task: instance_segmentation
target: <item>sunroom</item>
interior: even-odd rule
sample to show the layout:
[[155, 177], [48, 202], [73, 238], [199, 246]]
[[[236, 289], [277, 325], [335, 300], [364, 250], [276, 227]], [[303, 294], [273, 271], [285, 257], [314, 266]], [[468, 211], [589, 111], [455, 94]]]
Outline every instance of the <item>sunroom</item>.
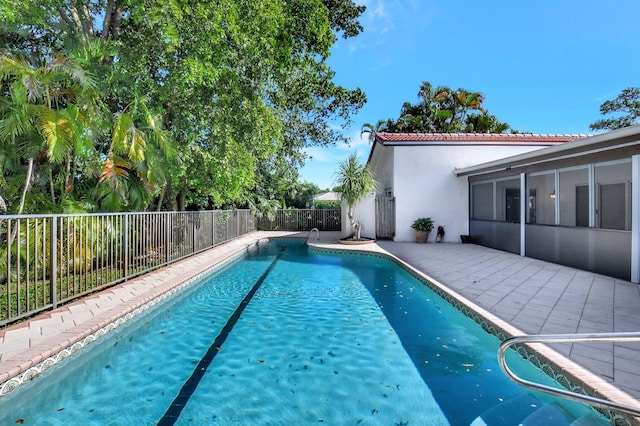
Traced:
[[636, 282], [640, 282], [640, 203], [640, 125], [627, 128], [500, 160], [456, 170], [458, 177], [467, 177], [469, 182], [469, 233], [474, 243]]

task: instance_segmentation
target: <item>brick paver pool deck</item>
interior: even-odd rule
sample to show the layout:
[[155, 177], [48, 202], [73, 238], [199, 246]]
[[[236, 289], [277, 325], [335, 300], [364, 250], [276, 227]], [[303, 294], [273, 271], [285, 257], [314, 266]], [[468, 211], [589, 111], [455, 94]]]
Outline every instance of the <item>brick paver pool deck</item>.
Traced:
[[[339, 233], [321, 232], [319, 241], [313, 234], [309, 242], [326, 248], [382, 251], [397, 257], [439, 286], [446, 289], [513, 334], [550, 334], [640, 331], [640, 286], [629, 282], [470, 244], [442, 243], [417, 244], [382, 241], [367, 246], [346, 246], [336, 244]], [[82, 341], [134, 311], [204, 273], [213, 266], [228, 259], [263, 238], [295, 235], [305, 237], [307, 233], [255, 232], [153, 272], [118, 285], [94, 295], [12, 326], [0, 330], [0, 390], [7, 391], [10, 383], [33, 367]], [[600, 395], [613, 398], [619, 403], [640, 407], [640, 342], [632, 343], [592, 343], [556, 344], [540, 349], [570, 375], [578, 376]]]

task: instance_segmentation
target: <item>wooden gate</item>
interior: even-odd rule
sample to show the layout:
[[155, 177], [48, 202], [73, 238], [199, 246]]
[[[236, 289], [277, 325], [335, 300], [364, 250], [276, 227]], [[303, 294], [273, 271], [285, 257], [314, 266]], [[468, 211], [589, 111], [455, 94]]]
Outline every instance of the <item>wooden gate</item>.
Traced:
[[380, 196], [376, 196], [376, 239], [392, 239], [395, 235], [395, 197]]

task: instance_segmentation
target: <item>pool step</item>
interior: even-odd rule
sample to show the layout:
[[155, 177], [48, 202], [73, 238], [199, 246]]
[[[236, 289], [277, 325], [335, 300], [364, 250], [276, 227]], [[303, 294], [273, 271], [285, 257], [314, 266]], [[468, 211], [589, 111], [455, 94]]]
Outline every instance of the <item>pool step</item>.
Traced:
[[572, 420], [566, 411], [559, 407], [554, 405], [544, 405], [526, 417], [521, 424], [523, 426], [536, 426], [540, 425], [551, 426], [566, 426], [571, 424]]
[[489, 409], [483, 413], [472, 422], [470, 426], [510, 426], [520, 424], [522, 420], [540, 408], [544, 403], [529, 394], [526, 394], [501, 403]]
[[597, 426], [608, 425], [609, 423], [604, 420], [604, 418], [594, 413], [592, 414], [588, 414], [577, 419], [571, 423], [571, 426]]
[[472, 422], [470, 426], [509, 426], [513, 425], [532, 426], [565, 426], [569, 425], [574, 426], [601, 426], [606, 423], [599, 417], [595, 414], [588, 414], [572, 421], [571, 416], [562, 408], [554, 404], [548, 404], [543, 402], [532, 395], [526, 394], [504, 402], [491, 408], [483, 413]]
[[521, 423], [522, 426], [536, 426], [540, 425], [549, 426], [564, 426], [568, 425], [573, 426], [602, 426], [609, 423], [603, 421], [605, 420], [594, 413], [586, 414], [579, 418], [574, 420], [568, 412], [562, 408], [554, 404], [549, 404], [542, 407], [531, 414], [525, 419]]

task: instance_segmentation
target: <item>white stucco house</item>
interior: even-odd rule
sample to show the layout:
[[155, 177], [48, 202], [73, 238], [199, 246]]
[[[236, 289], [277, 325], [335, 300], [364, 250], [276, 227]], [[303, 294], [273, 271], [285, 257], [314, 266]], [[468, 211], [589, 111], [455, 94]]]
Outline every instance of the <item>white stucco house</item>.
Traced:
[[[378, 185], [378, 193], [358, 205], [356, 209], [357, 220], [363, 224], [362, 235], [372, 238], [389, 238], [395, 241], [415, 241], [414, 232], [410, 226], [416, 218], [431, 217], [436, 225], [445, 227], [445, 242], [460, 241], [460, 236], [469, 234], [469, 193], [467, 180], [458, 178], [454, 172], [457, 169], [475, 165], [560, 144], [585, 137], [585, 135], [492, 134], [448, 134], [438, 133], [418, 134], [396, 133], [377, 133], [368, 160], [374, 171]], [[385, 198], [395, 205], [387, 205], [387, 209], [394, 209], [394, 220], [389, 214], [383, 219]], [[387, 229], [381, 229], [381, 222], [376, 227], [376, 217], [387, 221]], [[429, 240], [435, 240], [435, 229]]]
[[[416, 218], [428, 217], [446, 229], [445, 242], [460, 242], [460, 235], [469, 235], [473, 243], [640, 283], [640, 125], [595, 135], [485, 134], [377, 134], [368, 159], [379, 185], [377, 193], [356, 206], [356, 219], [363, 225], [362, 236], [399, 241], [414, 241], [414, 233], [410, 226]], [[434, 231], [429, 242], [436, 240]]]

